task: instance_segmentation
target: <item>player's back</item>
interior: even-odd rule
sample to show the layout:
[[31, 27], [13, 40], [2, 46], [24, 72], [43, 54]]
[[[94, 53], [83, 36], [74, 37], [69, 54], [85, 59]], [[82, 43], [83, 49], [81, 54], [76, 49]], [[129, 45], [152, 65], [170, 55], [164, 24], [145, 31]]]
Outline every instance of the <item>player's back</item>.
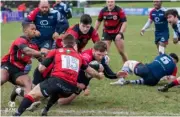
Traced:
[[165, 8], [159, 8], [161, 9], [156, 10], [158, 9], [152, 9], [150, 13], [150, 19], [154, 22], [155, 26], [155, 31], [158, 32], [169, 32], [168, 23], [168, 22], [165, 16]]
[[158, 56], [154, 59], [154, 61], [148, 64], [147, 63], [148, 69], [149, 67], [152, 73], [153, 73], [154, 77], [159, 79], [165, 76], [167, 76], [172, 75], [175, 69], [176, 69], [176, 65], [173, 60], [169, 55], [163, 54]]
[[56, 52], [54, 59], [54, 65], [51, 75], [52, 76], [64, 79], [66, 81], [74, 85], [76, 85], [77, 81], [77, 79], [78, 73], [82, 64], [82, 60], [81, 55], [74, 50], [75, 49], [69, 48], [59, 48], [61, 49], [57, 49]]

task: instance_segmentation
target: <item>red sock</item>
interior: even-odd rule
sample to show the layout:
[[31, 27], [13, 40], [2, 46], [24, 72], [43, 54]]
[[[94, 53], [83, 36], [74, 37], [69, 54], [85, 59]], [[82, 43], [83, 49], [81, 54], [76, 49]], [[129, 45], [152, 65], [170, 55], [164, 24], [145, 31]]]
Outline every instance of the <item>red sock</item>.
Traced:
[[176, 85], [174, 86], [180, 85], [177, 79], [172, 82]]

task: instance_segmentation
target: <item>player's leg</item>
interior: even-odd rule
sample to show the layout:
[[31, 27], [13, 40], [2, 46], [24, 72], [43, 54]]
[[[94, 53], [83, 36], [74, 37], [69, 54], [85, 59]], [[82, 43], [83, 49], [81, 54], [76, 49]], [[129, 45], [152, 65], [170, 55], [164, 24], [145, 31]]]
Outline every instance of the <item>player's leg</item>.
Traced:
[[104, 32], [103, 31], [102, 39], [106, 44], [107, 45], [107, 49], [108, 53], [109, 53], [112, 40], [111, 37], [108, 33]]
[[40, 85], [39, 84], [37, 85], [25, 96], [24, 97], [24, 98], [21, 103], [14, 115], [15, 116], [19, 116], [31, 105], [34, 101], [38, 101], [42, 96], [43, 98], [43, 95], [41, 91]]
[[75, 93], [70, 96], [66, 98], [62, 97], [63, 98], [59, 98], [58, 103], [59, 104], [63, 105], [71, 103], [81, 92], [81, 91], [87, 87], [88, 86], [91, 79], [92, 78], [88, 78], [84, 71], [82, 70], [81, 69], [78, 75], [77, 86], [79, 89], [75, 92], [77, 93]]
[[165, 92], [166, 92], [170, 89], [168, 88], [172, 88], [172, 87], [180, 85], [180, 77], [178, 77], [178, 78], [171, 82], [167, 84], [162, 87], [160, 87], [159, 86], [158, 91]]
[[1, 86], [6, 82], [9, 80], [9, 74], [8, 70], [2, 67], [1, 68]]
[[13, 103], [11, 104], [15, 103], [15, 100], [17, 96], [18, 95], [22, 97], [24, 97], [24, 95], [30, 92], [32, 87], [32, 82], [29, 76], [22, 71], [21, 72], [14, 74], [11, 80], [12, 80], [12, 82], [16, 85], [12, 92], [10, 98], [10, 102], [8, 103]]
[[[43, 81], [40, 86], [41, 86], [41, 89], [43, 89], [42, 92], [45, 96], [47, 96], [51, 95], [51, 97], [49, 101], [48, 102], [48, 103], [43, 110], [41, 114], [43, 115], [47, 115], [47, 114], [49, 110], [55, 103], [59, 98], [58, 94], [59, 95], [61, 95], [63, 97], [68, 97], [74, 93], [75, 93], [75, 92], [77, 89], [78, 88], [74, 86], [59, 78], [51, 77], [53, 78], [49, 78], [48, 80]], [[43, 84], [43, 82], [44, 82], [47, 81], [48, 81], [49, 87], [48, 85], [48, 89], [46, 89]], [[50, 90], [48, 91], [52, 93], [49, 93], [48, 94], [47, 90]], [[45, 89], [45, 91], [47, 92], [43, 93]]]
[[58, 104], [62, 105], [66, 105], [71, 103], [77, 96], [77, 94], [72, 94], [72, 95], [66, 98], [62, 98], [64, 97], [58, 99]]
[[159, 54], [164, 54], [165, 53], [165, 49], [168, 44], [169, 37], [169, 33], [168, 32], [166, 33], [162, 33], [159, 41]]
[[122, 73], [124, 72], [123, 76], [117, 81], [115, 82], [109, 83], [112, 85], [124, 85], [125, 80], [124, 82], [124, 76], [128, 76], [125, 74], [133, 74], [136, 66], [140, 63], [140, 62], [133, 60], [129, 60], [127, 61], [126, 61], [121, 69]]
[[128, 58], [125, 52], [124, 41], [123, 37], [119, 36], [121, 35], [116, 35], [114, 42], [120, 55], [121, 55], [123, 62], [125, 62], [129, 59]]

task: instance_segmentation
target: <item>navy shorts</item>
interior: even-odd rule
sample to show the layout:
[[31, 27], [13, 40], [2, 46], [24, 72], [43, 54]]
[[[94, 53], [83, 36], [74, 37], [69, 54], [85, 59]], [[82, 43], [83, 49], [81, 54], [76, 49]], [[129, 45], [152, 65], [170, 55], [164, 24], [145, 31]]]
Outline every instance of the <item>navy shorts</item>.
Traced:
[[144, 79], [144, 83], [145, 85], [154, 86], [159, 82], [159, 81], [160, 80], [155, 78], [150, 70], [146, 65], [142, 64], [138, 64], [135, 68], [134, 71], [135, 75], [136, 75]]
[[155, 44], [158, 44], [160, 42], [167, 44], [168, 44], [169, 36], [169, 32], [155, 32]]

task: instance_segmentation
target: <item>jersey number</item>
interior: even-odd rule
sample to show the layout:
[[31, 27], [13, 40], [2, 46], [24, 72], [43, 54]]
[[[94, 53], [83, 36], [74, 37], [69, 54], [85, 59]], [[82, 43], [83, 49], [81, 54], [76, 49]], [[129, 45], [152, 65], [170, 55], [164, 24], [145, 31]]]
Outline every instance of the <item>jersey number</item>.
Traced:
[[159, 59], [163, 62], [163, 64], [167, 65], [165, 64], [167, 64], [171, 61], [168, 57], [165, 56]]
[[64, 68], [72, 70], [78, 72], [79, 68], [79, 60], [77, 58], [67, 55], [63, 55], [61, 56], [62, 62], [62, 68]]

